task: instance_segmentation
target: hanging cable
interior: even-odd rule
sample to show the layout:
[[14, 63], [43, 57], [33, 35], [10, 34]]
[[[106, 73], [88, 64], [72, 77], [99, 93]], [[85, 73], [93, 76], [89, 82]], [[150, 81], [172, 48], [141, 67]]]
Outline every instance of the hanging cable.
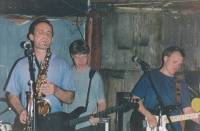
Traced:
[[76, 18], [76, 25], [78, 29], [78, 30], [80, 33], [83, 40], [84, 40], [83, 36], [80, 30], [78, 23], [78, 15]]

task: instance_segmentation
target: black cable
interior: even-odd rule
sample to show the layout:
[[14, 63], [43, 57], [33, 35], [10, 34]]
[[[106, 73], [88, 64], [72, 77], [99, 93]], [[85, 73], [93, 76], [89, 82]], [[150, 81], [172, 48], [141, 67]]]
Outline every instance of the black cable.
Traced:
[[84, 40], [83, 36], [80, 30], [78, 23], [78, 15], [76, 18], [76, 24], [77, 28], [80, 33], [83, 40]]

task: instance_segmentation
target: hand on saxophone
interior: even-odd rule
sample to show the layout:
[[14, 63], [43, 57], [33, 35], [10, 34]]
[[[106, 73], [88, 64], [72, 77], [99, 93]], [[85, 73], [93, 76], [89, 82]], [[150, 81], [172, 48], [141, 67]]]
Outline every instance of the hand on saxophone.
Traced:
[[52, 82], [47, 80], [47, 82], [46, 83], [41, 85], [40, 92], [45, 95], [50, 95], [54, 94], [57, 88], [57, 86], [53, 83]]

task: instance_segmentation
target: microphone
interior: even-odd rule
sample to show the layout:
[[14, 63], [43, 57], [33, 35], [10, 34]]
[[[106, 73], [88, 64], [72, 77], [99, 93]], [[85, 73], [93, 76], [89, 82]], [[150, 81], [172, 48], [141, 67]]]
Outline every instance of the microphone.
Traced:
[[132, 59], [133, 62], [139, 62], [137, 63], [141, 64], [142, 60], [138, 57], [137, 56], [133, 56]]
[[31, 46], [30, 42], [23, 42], [25, 41], [21, 42], [20, 46], [24, 49], [32, 49], [32, 44]]
[[150, 67], [149, 64], [142, 60], [138, 57], [137, 56], [133, 56], [132, 59], [133, 62], [138, 62], [141, 66], [142, 70], [146, 72], [147, 70], [148, 72]]

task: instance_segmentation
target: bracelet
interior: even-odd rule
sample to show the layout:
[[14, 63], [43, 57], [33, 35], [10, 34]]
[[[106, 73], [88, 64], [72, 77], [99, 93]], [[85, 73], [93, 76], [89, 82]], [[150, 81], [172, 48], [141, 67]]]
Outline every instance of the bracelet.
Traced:
[[56, 85], [55, 87], [57, 88], [55, 89], [53, 94], [55, 95], [56, 92], [58, 87]]
[[23, 109], [19, 114], [19, 115], [25, 110], [27, 109]]

